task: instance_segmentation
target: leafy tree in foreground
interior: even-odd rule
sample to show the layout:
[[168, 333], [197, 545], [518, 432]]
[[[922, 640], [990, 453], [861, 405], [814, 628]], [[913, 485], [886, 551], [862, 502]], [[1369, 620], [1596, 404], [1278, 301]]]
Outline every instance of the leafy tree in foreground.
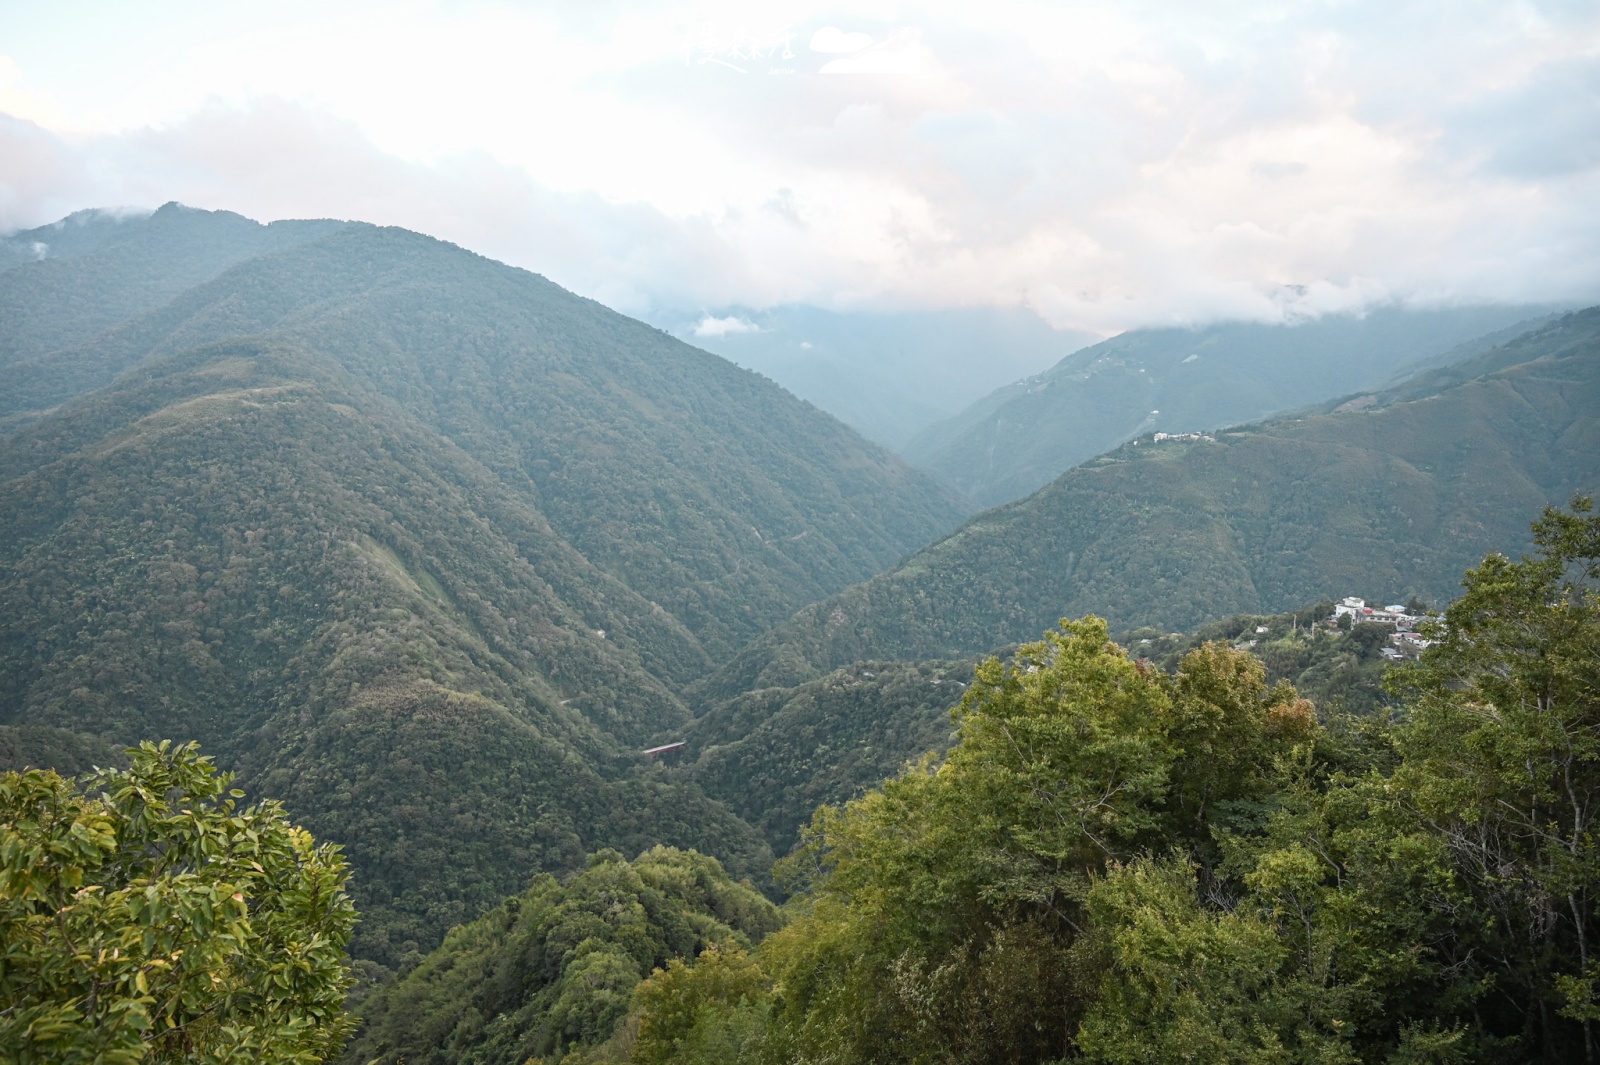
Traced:
[[1548, 508], [1533, 527], [1538, 554], [1515, 561], [1493, 554], [1466, 576], [1465, 594], [1447, 610], [1440, 642], [1414, 667], [1391, 674], [1391, 684], [1411, 697], [1411, 716], [1398, 735], [1402, 761], [1394, 776], [1395, 795], [1447, 849], [1454, 869], [1479, 911], [1484, 932], [1473, 939], [1483, 963], [1493, 975], [1493, 993], [1484, 997], [1484, 1022], [1520, 1041], [1530, 1054], [1594, 1062], [1600, 1055], [1600, 920], [1595, 911], [1600, 898], [1600, 524], [1589, 499], [1579, 499], [1568, 513]]
[[1189, 651], [1172, 677], [1129, 660], [1096, 619], [1069, 622], [1007, 663], [985, 663], [957, 712], [961, 737], [942, 764], [927, 760], [857, 801], [818, 812], [786, 867], [801, 886], [788, 926], [760, 943], [745, 997], [695, 998], [689, 965], [659, 975], [636, 997], [634, 1061], [721, 1061], [732, 1046], [748, 1059], [790, 1063], [1145, 1062], [1375, 1063], [1591, 1061], [1600, 1055], [1600, 846], [1600, 519], [1582, 499], [1569, 511], [1547, 510], [1534, 527], [1537, 555], [1515, 561], [1492, 555], [1472, 571], [1421, 661], [1389, 675], [1397, 716], [1318, 720], [1288, 686], [1269, 687], [1255, 658], [1214, 642]]
[[69, 782], [53, 772], [36, 770], [0, 776], [0, 1062], [114, 1065], [137, 1062], [306, 1063], [324, 1060], [338, 1049], [351, 1026], [342, 1009], [348, 978], [344, 950], [357, 916], [345, 891], [346, 869], [336, 850], [293, 825], [275, 801], [239, 809], [229, 775], [219, 774], [194, 744], [174, 748], [164, 741], [130, 750], [131, 766]]
[[1224, 860], [1210, 870], [1181, 855], [1141, 857], [1110, 869], [1088, 892], [1090, 954], [1102, 972], [1075, 1042], [1079, 1054], [1106, 1062], [1196, 1061], [1449, 1062], [1595, 1061], [1599, 1009], [1594, 952], [1600, 872], [1593, 839], [1600, 778], [1600, 522], [1581, 499], [1570, 512], [1547, 510], [1534, 527], [1537, 556], [1514, 561], [1495, 554], [1467, 574], [1464, 594], [1448, 611], [1437, 642], [1416, 665], [1391, 672], [1390, 687], [1405, 700], [1405, 716], [1388, 728], [1369, 729], [1363, 743], [1329, 741], [1282, 769], [1278, 788], [1258, 825], [1218, 833]]
[[1084, 899], [1107, 869], [1152, 849], [1178, 845], [1202, 854], [1212, 850], [1212, 825], [1273, 791], [1275, 764], [1316, 732], [1310, 709], [1289, 688], [1268, 688], [1258, 660], [1215, 644], [1189, 654], [1176, 678], [1142, 667], [1109, 641], [1103, 621], [1075, 621], [1021, 649], [1012, 663], [985, 662], [959, 708], [960, 740], [941, 766], [927, 762], [844, 808], [819, 810], [788, 870], [809, 889], [794, 922], [761, 945], [761, 963], [774, 978], [777, 1001], [767, 1051], [782, 1061], [1048, 1062], [1069, 1054], [1099, 973], [1081, 938], [1090, 918]]

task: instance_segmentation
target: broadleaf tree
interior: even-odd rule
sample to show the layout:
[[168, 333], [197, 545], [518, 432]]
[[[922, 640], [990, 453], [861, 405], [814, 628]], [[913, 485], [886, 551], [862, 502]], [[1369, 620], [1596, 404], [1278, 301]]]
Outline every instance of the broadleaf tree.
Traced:
[[343, 861], [334, 845], [318, 844], [273, 801], [241, 806], [242, 794], [193, 745], [146, 744], [129, 751], [130, 766], [69, 781], [50, 771], [32, 770], [0, 776], [0, 1061], [22, 1065], [131, 1065], [136, 1062], [313, 1063], [336, 1054], [351, 1026], [342, 1007], [349, 982], [345, 948], [356, 919]]

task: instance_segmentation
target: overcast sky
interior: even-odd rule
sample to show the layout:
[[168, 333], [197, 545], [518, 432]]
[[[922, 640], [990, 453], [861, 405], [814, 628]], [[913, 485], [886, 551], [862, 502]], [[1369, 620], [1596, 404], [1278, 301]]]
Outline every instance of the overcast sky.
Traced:
[[1600, 3], [1477, 2], [1109, 3], [613, 3], [105, 2], [0, 0], [0, 232], [41, 224], [83, 207], [181, 202], [263, 218], [334, 216], [405, 225], [525, 267], [632, 314], [804, 302], [836, 309], [1027, 305], [1057, 326], [1106, 333], [1139, 325], [1300, 315], [1379, 302], [1600, 300]]

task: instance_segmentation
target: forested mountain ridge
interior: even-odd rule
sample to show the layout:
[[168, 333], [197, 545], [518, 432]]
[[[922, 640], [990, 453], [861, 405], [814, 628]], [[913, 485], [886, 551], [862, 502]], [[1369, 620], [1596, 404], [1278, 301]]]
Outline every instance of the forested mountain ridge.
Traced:
[[1027, 499], [988, 511], [887, 573], [805, 609], [733, 659], [696, 693], [704, 706], [752, 689], [799, 684], [856, 660], [961, 657], [1015, 642], [1063, 617], [1094, 612], [1121, 629], [1147, 625], [1173, 630], [1234, 613], [1271, 613], [1350, 588], [1383, 587], [1436, 602], [1449, 600], [1459, 573], [1482, 553], [1526, 543], [1520, 516], [1600, 485], [1600, 310], [1591, 308], [1530, 331], [1461, 367], [1432, 370], [1389, 391], [1334, 403], [1349, 409], [1236, 428], [1211, 438], [1154, 442], [1148, 436], [1076, 468]]
[[1467, 358], [1530, 327], [1548, 308], [1481, 306], [1427, 310], [1385, 307], [1359, 315], [1333, 315], [1299, 324], [1225, 323], [1204, 327], [1133, 330], [1071, 354], [1044, 372], [998, 389], [952, 418], [918, 434], [902, 451], [914, 461], [943, 475], [981, 506], [994, 506], [1026, 496], [1074, 466], [1144, 433], [1208, 431], [1290, 411], [1362, 388], [1379, 387], [1419, 367]]
[[799, 605], [880, 569], [957, 519], [961, 505], [931, 479], [766, 381], [528, 274], [418, 235], [350, 223], [320, 239], [241, 262], [151, 311], [39, 362], [79, 394], [0, 440], [0, 724], [65, 730], [16, 729], [7, 740], [77, 755], [76, 733], [120, 744], [151, 736], [200, 740], [253, 791], [280, 798], [321, 837], [346, 846], [364, 919], [353, 946], [357, 956], [393, 966], [521, 885], [534, 870], [570, 868], [597, 846], [636, 852], [659, 842], [715, 853], [739, 874], [763, 875], [768, 857], [762, 840], [722, 805], [638, 762], [645, 739], [689, 723], [679, 691], [721, 655]]
[[[170, 203], [148, 215], [122, 215], [99, 211], [81, 211], [58, 222], [0, 239], [0, 357], [7, 385], [0, 393], [13, 393], [18, 383], [32, 378], [23, 365], [59, 350], [87, 342], [105, 330], [164, 305], [180, 293], [248, 259], [323, 238], [345, 224], [334, 221], [282, 221], [265, 225], [230, 212], [206, 212]], [[0, 416], [14, 412], [14, 399], [8, 396]]]
[[665, 677], [703, 661], [696, 640], [661, 611], [587, 562], [485, 469], [372, 396], [333, 387], [302, 352], [236, 343], [162, 361], [71, 412], [92, 421], [120, 402], [135, 408], [111, 432], [5, 483], [0, 639], [6, 721], [87, 730], [120, 742], [145, 734], [201, 740], [254, 791], [283, 799], [309, 827], [344, 844], [360, 875], [354, 888], [364, 915], [355, 954], [392, 965], [520, 885], [532, 869], [565, 867], [599, 844], [636, 850], [659, 841], [714, 850], [743, 872], [761, 872], [761, 844], [738, 820], [687, 790], [637, 776], [623, 752], [688, 717]]
[[[714, 655], [731, 651], [820, 592], [872, 574], [958, 521], [965, 507], [931, 479], [762, 379], [539, 278], [418, 234], [351, 224], [312, 244], [249, 260], [86, 347], [58, 352], [33, 364], [57, 393], [94, 387], [124, 368], [214, 341], [275, 330], [328, 355], [532, 497], [553, 524], [588, 556], [685, 621]], [[41, 408], [69, 398], [56, 393]]]

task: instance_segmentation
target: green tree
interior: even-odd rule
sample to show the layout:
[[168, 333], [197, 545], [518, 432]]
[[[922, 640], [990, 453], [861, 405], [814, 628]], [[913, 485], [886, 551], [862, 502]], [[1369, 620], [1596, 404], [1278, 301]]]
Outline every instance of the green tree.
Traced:
[[1548, 510], [1534, 526], [1537, 555], [1514, 561], [1495, 554], [1465, 576], [1463, 596], [1450, 608], [1419, 664], [1391, 672], [1390, 687], [1407, 699], [1399, 722], [1365, 722], [1358, 735], [1324, 738], [1287, 764], [1256, 818], [1214, 826], [1224, 858], [1214, 869], [1195, 868], [1182, 854], [1162, 861], [1142, 856], [1094, 881], [1087, 899], [1093, 966], [1102, 974], [1077, 1042], [1090, 1058], [1106, 1061], [1594, 1061], [1596, 1019], [1595, 904], [1600, 872], [1593, 839], [1600, 788], [1600, 523], [1582, 499], [1568, 512]]
[[1578, 498], [1569, 512], [1548, 508], [1533, 527], [1537, 552], [1518, 561], [1494, 554], [1466, 575], [1464, 593], [1446, 612], [1437, 640], [1416, 666], [1394, 671], [1391, 686], [1410, 697], [1410, 717], [1398, 736], [1402, 760], [1394, 775], [1395, 799], [1447, 845], [1456, 870], [1483, 913], [1475, 947], [1494, 975], [1495, 992], [1484, 1003], [1486, 1024], [1547, 1058], [1596, 1060], [1600, 1038], [1600, 960], [1596, 906], [1600, 898], [1600, 659], [1600, 516], [1591, 515], [1592, 500]]
[[333, 845], [317, 845], [274, 801], [238, 808], [239, 793], [192, 744], [175, 748], [166, 742], [129, 751], [131, 766], [69, 782], [53, 772], [37, 770], [0, 776], [0, 1062], [123, 1065], [136, 1062], [304, 1063], [324, 1060], [338, 1050], [351, 1026], [342, 1009], [348, 978], [344, 950], [357, 916], [345, 891], [347, 870]]
[[735, 943], [709, 947], [691, 964], [676, 958], [638, 986], [635, 992], [639, 1028], [628, 1059], [638, 1065], [735, 1065], [748, 1059], [763, 1029], [770, 998], [769, 982], [758, 963]]
[[1280, 1012], [1263, 1006], [1276, 1006], [1278, 973], [1287, 952], [1272, 923], [1252, 912], [1220, 913], [1201, 905], [1192, 871], [1181, 861], [1141, 861], [1114, 869], [1089, 892], [1088, 907], [1094, 930], [1091, 941], [1107, 971], [1098, 1000], [1086, 1016], [1076, 1042], [1092, 1060], [1121, 1063], [1210, 1062], [1274, 1062], [1286, 1059]]
[[1092, 1060], [1111, 1062], [1244, 1061], [1341, 1062], [1488, 1060], [1496, 1041], [1473, 1025], [1486, 971], [1474, 960], [1471, 935], [1478, 914], [1456, 882], [1441, 841], [1391, 804], [1382, 775], [1328, 778], [1322, 758], [1305, 757], [1290, 767], [1263, 823], [1242, 831], [1221, 831], [1224, 862], [1208, 870], [1179, 853], [1162, 858], [1144, 857], [1110, 869], [1087, 893], [1086, 966], [1100, 975], [1078, 1036], [1078, 1047]]
[[1129, 660], [1098, 619], [1087, 617], [1020, 649], [1009, 665], [993, 659], [980, 667], [957, 712], [961, 739], [941, 766], [927, 759], [884, 787], [840, 809], [820, 809], [785, 871], [808, 891], [793, 923], [764, 942], [760, 959], [775, 981], [775, 1023], [768, 1051], [785, 1060], [1021, 1062], [1053, 1060], [1069, 1052], [1100, 975], [1079, 939], [1089, 920], [1083, 899], [1109, 867], [1174, 843], [1197, 856], [1211, 853], [1214, 816], [1258, 800], [1276, 786], [1276, 764], [1316, 733], [1311, 710], [1286, 687], [1268, 688], [1261, 663], [1245, 653], [1210, 644], [1186, 656], [1176, 678]]
[[[778, 910], [747, 883], [735, 883], [711, 857], [657, 845], [630, 862], [611, 849], [592, 853], [584, 870], [561, 882], [549, 874], [536, 875], [527, 890], [476, 920], [452, 930], [444, 944], [405, 977], [382, 988], [359, 1008], [365, 1025], [346, 1056], [348, 1061], [419, 1065], [519, 1065], [530, 1060], [617, 1061], [625, 1057], [640, 1020], [635, 990], [653, 971], [660, 977], [655, 1004], [680, 1001], [683, 988], [720, 995], [719, 973], [744, 971], [742, 950], [782, 923]], [[685, 1026], [657, 1009], [644, 1037], [676, 1046]], [[706, 970], [686, 977], [679, 958], [707, 957]]]

